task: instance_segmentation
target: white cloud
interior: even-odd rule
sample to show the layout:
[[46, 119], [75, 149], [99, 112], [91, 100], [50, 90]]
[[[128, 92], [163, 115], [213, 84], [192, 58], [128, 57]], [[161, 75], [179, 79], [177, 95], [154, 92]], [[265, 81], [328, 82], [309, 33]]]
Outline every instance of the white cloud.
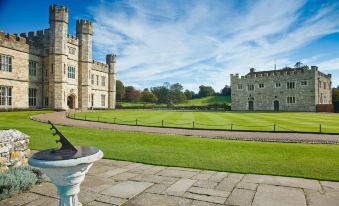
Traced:
[[[196, 90], [200, 84], [208, 84], [214, 86], [216, 90], [220, 90], [225, 84], [229, 84], [229, 73], [246, 73], [250, 67], [256, 67], [260, 69], [269, 69], [273, 68], [275, 58], [277, 58], [278, 67], [294, 64], [289, 53], [303, 47], [318, 38], [338, 31], [338, 15], [333, 5], [321, 7], [306, 18], [301, 14], [306, 2], [289, 0], [285, 1], [264, 1], [249, 1], [240, 6], [230, 1], [203, 1], [195, 2], [181, 1], [177, 2], [167, 1], [137, 1], [106, 3], [102, 3], [91, 10], [94, 17], [94, 49], [96, 56], [103, 56], [107, 53], [118, 53], [117, 68], [119, 77], [124, 83], [147, 87], [158, 85], [166, 81], [182, 83], [185, 87]], [[328, 65], [337, 65], [339, 60], [328, 60]], [[326, 62], [316, 62], [326, 66]]]

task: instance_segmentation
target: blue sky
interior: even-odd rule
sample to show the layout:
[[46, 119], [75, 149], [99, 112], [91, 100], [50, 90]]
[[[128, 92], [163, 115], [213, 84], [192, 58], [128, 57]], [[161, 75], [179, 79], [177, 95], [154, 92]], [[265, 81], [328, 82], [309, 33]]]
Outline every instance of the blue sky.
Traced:
[[272, 0], [254, 1], [229, 0], [225, 1], [106, 1], [73, 0], [63, 1], [40, 1], [36, 0], [24, 1], [10, 0], [6, 1], [0, 0], [0, 30], [11, 33], [31, 31], [48, 28], [48, 6], [53, 3], [64, 5], [70, 9], [69, 33], [75, 34], [75, 20], [79, 18], [86, 18], [94, 21], [93, 48], [93, 58], [104, 62], [106, 53], [114, 53], [118, 55], [117, 70], [118, 78], [128, 85], [133, 85], [139, 88], [161, 85], [165, 82], [175, 83], [179, 81], [185, 88], [197, 91], [199, 84], [210, 85], [219, 90], [230, 81], [229, 77], [231, 73], [246, 74], [251, 66], [259, 70], [268, 70], [274, 68], [274, 60], [276, 59], [277, 67], [292, 66], [298, 61], [308, 65], [317, 65], [322, 72], [333, 74], [333, 85], [339, 85], [339, 1]]

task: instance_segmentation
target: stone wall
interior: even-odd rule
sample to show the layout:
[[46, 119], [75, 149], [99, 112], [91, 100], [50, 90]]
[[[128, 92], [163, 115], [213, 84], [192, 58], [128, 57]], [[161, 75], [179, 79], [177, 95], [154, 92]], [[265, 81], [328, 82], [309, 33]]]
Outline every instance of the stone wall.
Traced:
[[[331, 74], [326, 75], [319, 72], [317, 67], [312, 66], [310, 70], [308, 67], [294, 68], [284, 68], [279, 70], [263, 71], [256, 72], [253, 68], [246, 76], [239, 76], [239, 74], [231, 75], [231, 81], [232, 111], [244, 111], [248, 110], [259, 111], [308, 111], [312, 112], [316, 111], [316, 104], [332, 104], [330, 95], [331, 89]], [[293, 88], [287, 85], [293, 83]], [[294, 101], [289, 101], [292, 97]], [[323, 99], [321, 101], [317, 99]]]
[[28, 147], [29, 140], [29, 136], [17, 130], [9, 129], [11, 130], [0, 130], [0, 172], [1, 172], [5, 171], [11, 167], [14, 167], [23, 165], [27, 164], [27, 158], [28, 158], [30, 154], [30, 150]]

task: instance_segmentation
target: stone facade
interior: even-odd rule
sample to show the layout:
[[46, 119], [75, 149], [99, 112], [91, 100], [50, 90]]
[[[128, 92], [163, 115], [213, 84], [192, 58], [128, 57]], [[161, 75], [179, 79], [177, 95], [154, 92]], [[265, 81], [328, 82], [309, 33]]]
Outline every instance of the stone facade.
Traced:
[[231, 94], [232, 98], [232, 110], [237, 111], [244, 111], [248, 110], [259, 111], [316, 111], [317, 105], [332, 105], [331, 80], [331, 74], [322, 74], [315, 65], [310, 68], [307, 65], [302, 67], [294, 68], [284, 68], [279, 70], [263, 71], [257, 72], [252, 68], [248, 74], [240, 77], [239, 74], [231, 75], [231, 86], [232, 90]]
[[27, 108], [45, 108], [64, 109], [115, 108], [115, 89], [116, 75], [115, 70], [116, 56], [111, 54], [106, 56], [106, 63], [97, 62], [92, 59], [92, 22], [82, 19], [76, 21], [76, 36], [72, 36], [68, 34], [68, 9], [63, 6], [51, 5], [49, 9], [49, 22], [50, 28], [34, 32], [22, 33], [20, 35], [14, 34], [6, 34], [0, 31], [0, 109]]
[[19, 131], [10, 129], [11, 130], [0, 130], [0, 172], [6, 171], [8, 168], [18, 166], [25, 165], [30, 154], [30, 150], [28, 147], [29, 140], [29, 136], [28, 136], [24, 134]]

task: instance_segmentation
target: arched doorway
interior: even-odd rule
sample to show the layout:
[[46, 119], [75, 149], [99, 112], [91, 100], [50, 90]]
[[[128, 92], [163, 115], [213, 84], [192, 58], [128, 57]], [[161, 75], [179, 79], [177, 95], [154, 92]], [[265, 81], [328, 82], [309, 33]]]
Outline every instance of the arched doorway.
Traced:
[[75, 95], [72, 94], [68, 96], [67, 99], [67, 105], [69, 108], [70, 109], [75, 109]]
[[280, 101], [276, 100], [274, 102], [274, 111], [279, 111], [279, 102]]
[[255, 110], [254, 109], [254, 103], [251, 99], [248, 103], [248, 109], [251, 111]]

